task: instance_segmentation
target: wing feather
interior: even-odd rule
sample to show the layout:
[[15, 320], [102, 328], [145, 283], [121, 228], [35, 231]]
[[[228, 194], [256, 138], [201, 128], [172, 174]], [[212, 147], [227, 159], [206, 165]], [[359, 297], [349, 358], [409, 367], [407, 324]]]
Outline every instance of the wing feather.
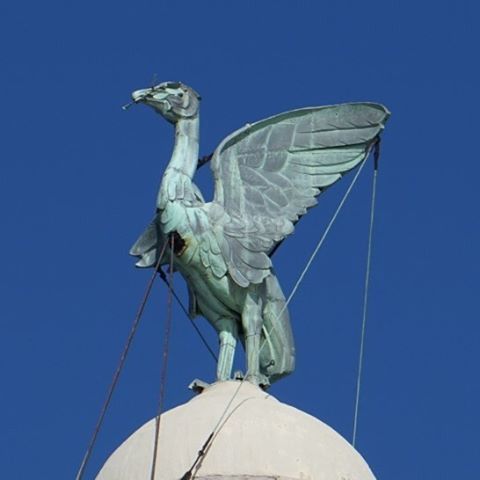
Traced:
[[220, 247], [232, 278], [241, 286], [260, 282], [269, 274], [271, 265], [268, 253], [293, 230], [293, 225], [308, 209], [316, 204], [316, 197], [366, 158], [372, 146], [377, 140], [389, 116], [388, 110], [382, 105], [371, 103], [352, 103], [332, 106], [307, 108], [284, 113], [244, 127], [227, 137], [214, 152], [211, 164], [215, 179], [215, 197], [213, 203], [223, 207], [227, 219], [222, 226], [223, 240]]

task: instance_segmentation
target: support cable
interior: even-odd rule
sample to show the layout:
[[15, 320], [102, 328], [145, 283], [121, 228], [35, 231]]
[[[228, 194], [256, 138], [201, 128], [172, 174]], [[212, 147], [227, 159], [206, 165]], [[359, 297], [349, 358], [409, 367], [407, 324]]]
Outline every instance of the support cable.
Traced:
[[168, 363], [169, 349], [169, 342], [171, 330], [172, 318], [173, 280], [174, 237], [175, 235], [170, 235], [170, 252], [169, 269], [167, 305], [167, 312], [164, 331], [164, 337], [162, 359], [162, 364], [160, 378], [160, 386], [159, 399], [157, 413], [155, 420], [155, 433], [153, 454], [150, 475], [150, 480], [155, 480], [157, 458], [158, 454], [158, 449], [161, 415], [163, 411], [165, 392]]
[[168, 239], [162, 247], [155, 269], [148, 283], [143, 297], [136, 314], [119, 361], [117, 368], [114, 374], [98, 419], [93, 433], [79, 469], [76, 476], [76, 480], [81, 480], [84, 474], [86, 467], [91, 455], [108, 408], [110, 404], [115, 389], [117, 385], [133, 340], [136, 333], [148, 299], [152, 289], [161, 260], [167, 246]]
[[174, 290], [172, 284], [163, 271], [160, 266], [161, 260], [165, 252], [168, 242], [167, 238], [161, 249], [156, 266], [147, 286], [142, 300], [137, 312], [119, 361], [117, 368], [114, 374], [98, 419], [85, 454], [76, 476], [76, 480], [81, 480], [83, 476], [101, 428], [120, 376], [125, 364], [127, 356], [140, 322], [143, 312], [152, 289], [157, 271], [160, 277], [171, 290], [172, 295], [177, 301], [212, 357], [217, 362], [217, 357], [200, 330], [188, 313], [186, 308], [179, 297]]
[[[358, 178], [366, 162], [367, 156], [358, 169], [347, 190], [341, 200], [338, 206], [326, 228], [322, 236], [318, 242], [306, 265], [300, 275], [280, 312], [277, 317], [278, 320], [290, 303], [297, 291], [307, 272], [310, 268], [319, 250], [322, 246], [331, 228], [342, 208]], [[273, 327], [268, 334], [271, 334], [276, 326], [276, 321]], [[265, 343], [260, 350], [264, 347]]]
[[370, 276], [373, 239], [373, 232], [375, 213], [376, 194], [378, 170], [378, 162], [380, 154], [380, 140], [378, 140], [374, 148], [374, 169], [372, 185], [372, 192], [370, 214], [369, 232], [367, 252], [364, 292], [362, 322], [358, 366], [354, 414], [353, 422], [352, 445], [355, 448], [357, 434], [359, 407], [361, 384], [363, 370], [364, 350], [365, 344], [366, 328], [368, 305], [368, 299]]
[[173, 296], [177, 302], [195, 330], [200, 338], [202, 342], [211, 355], [215, 362], [218, 362], [218, 357], [208, 343], [206, 339], [190, 315], [187, 309], [169, 282], [166, 275], [160, 267], [158, 270], [158, 272], [161, 278], [167, 286], [167, 287], [171, 289]]
[[[368, 153], [365, 159], [360, 166], [335, 211], [322, 236], [318, 242], [304, 269], [301, 273], [296, 283], [284, 305], [276, 318], [279, 319], [293, 298], [311, 265], [319, 250], [323, 244], [331, 228], [357, 180], [368, 158]], [[202, 447], [199, 451], [197, 456], [194, 462], [188, 471], [182, 476], [180, 480], [190, 480], [194, 478], [194, 471], [200, 460], [204, 456], [206, 451], [209, 447], [213, 440], [217, 431], [234, 400], [238, 394], [249, 372], [245, 374], [222, 413], [218, 421]], [[277, 322], [273, 322], [273, 326], [268, 333], [269, 336], [276, 328]], [[265, 342], [260, 350], [260, 353], [266, 344]]]
[[195, 460], [189, 470], [182, 476], [180, 480], [190, 480], [194, 478], [195, 469], [206, 452], [213, 440], [217, 431], [226, 415], [229, 409], [236, 397], [239, 392], [242, 385], [245, 380], [244, 376], [240, 381], [234, 393], [227, 404], [214, 427], [199, 451]]

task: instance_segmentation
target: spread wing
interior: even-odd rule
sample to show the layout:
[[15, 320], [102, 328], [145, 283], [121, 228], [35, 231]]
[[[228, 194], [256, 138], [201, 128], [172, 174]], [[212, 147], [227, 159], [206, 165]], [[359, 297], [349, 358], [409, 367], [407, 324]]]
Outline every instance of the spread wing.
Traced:
[[260, 282], [269, 274], [271, 263], [268, 254], [276, 244], [293, 231], [293, 225], [308, 209], [316, 204], [316, 197], [366, 158], [390, 114], [383, 105], [371, 103], [352, 103], [332, 106], [305, 108], [284, 113], [241, 128], [226, 138], [214, 152], [211, 164], [215, 179], [215, 193], [214, 202], [223, 206], [228, 219], [223, 226], [224, 239], [222, 252], [227, 262], [229, 272], [236, 283], [242, 286]]

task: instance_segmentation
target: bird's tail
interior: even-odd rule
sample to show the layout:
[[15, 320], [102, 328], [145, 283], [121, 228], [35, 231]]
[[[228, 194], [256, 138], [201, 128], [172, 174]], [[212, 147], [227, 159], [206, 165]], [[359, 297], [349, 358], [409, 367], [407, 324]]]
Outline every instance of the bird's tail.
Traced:
[[285, 298], [275, 275], [271, 275], [265, 279], [265, 285], [266, 291], [264, 297], [266, 300], [263, 310], [263, 327], [260, 360], [261, 372], [268, 377], [271, 383], [292, 372], [295, 366], [295, 349], [288, 311], [285, 305]]

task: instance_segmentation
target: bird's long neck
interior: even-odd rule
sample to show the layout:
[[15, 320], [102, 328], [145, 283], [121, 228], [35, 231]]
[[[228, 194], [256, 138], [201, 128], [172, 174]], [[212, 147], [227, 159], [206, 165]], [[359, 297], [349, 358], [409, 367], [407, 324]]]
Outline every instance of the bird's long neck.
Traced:
[[[163, 176], [157, 200], [157, 206], [162, 209], [165, 205], [166, 196], [169, 200], [174, 200], [172, 192], [176, 191], [176, 183], [181, 182], [185, 185], [186, 176], [190, 181], [195, 174], [198, 162], [199, 144], [199, 118], [198, 115], [193, 118], [179, 120], [175, 126], [175, 142], [172, 156]], [[190, 192], [185, 192], [186, 197]]]
[[173, 153], [167, 169], [174, 169], [183, 173], [192, 179], [197, 167], [199, 147], [199, 119], [198, 116], [191, 119], [186, 119], [180, 120], [176, 123], [175, 132], [175, 143]]

